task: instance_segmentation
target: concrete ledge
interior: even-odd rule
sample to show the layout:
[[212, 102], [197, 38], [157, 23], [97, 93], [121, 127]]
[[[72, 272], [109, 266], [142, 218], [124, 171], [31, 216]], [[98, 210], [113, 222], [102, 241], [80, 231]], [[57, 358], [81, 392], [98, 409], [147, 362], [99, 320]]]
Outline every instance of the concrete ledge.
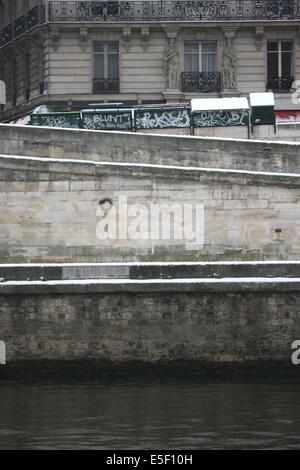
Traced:
[[0, 154], [29, 155], [41, 157], [51, 157], [65, 159], [85, 159], [116, 162], [135, 162], [140, 163], [208, 167], [261, 171], [288, 172], [300, 172], [300, 143], [284, 142], [256, 141], [251, 140], [182, 136], [170, 136], [154, 134], [141, 134], [111, 131], [97, 131], [64, 129], [39, 127], [6, 125], [2, 124], [0, 128]]
[[[203, 263], [169, 264], [154, 265], [156, 264], [137, 264], [130, 266], [130, 279], [152, 279], [197, 278], [238, 278], [265, 277], [269, 278], [282, 277], [300, 277], [300, 262], [296, 262], [292, 263], [288, 262], [262, 262], [220, 263], [214, 263]], [[1, 273], [1, 265], [0, 270]]]
[[78, 263], [64, 264], [0, 264], [0, 278], [4, 281], [42, 281], [59, 281], [92, 279], [93, 280], [102, 279], [108, 281], [116, 278], [120, 284], [124, 279], [137, 280], [145, 280], [150, 279], [154, 280], [185, 279], [210, 278], [214, 279], [227, 278], [252, 278], [250, 277], [271, 278], [281, 277], [288, 278], [300, 278], [300, 261], [293, 262], [237, 262], [199, 263], [195, 262], [179, 263], [93, 263], [80, 264]]
[[202, 278], [204, 279], [142, 280], [126, 280], [122, 279], [106, 280], [88, 280], [66, 281], [33, 281], [29, 282], [21, 281], [9, 281], [0, 284], [0, 295], [21, 295], [72, 294], [117, 293], [138, 293], [201, 292], [285, 292], [300, 291], [300, 278], [294, 278], [290, 279], [284, 278], [234, 278], [212, 279]]
[[257, 185], [261, 184], [300, 186], [300, 174], [272, 172], [264, 172], [245, 170], [227, 170], [213, 168], [185, 167], [166, 165], [123, 163], [118, 163], [82, 160], [62, 160], [50, 158], [45, 158], [18, 156], [0, 155], [0, 168], [5, 169], [23, 171], [34, 171], [46, 173], [54, 173], [91, 176], [101, 177], [103, 175], [113, 175], [138, 178], [147, 177], [187, 180], [192, 180], [202, 182], [221, 182], [235, 184], [253, 184]]

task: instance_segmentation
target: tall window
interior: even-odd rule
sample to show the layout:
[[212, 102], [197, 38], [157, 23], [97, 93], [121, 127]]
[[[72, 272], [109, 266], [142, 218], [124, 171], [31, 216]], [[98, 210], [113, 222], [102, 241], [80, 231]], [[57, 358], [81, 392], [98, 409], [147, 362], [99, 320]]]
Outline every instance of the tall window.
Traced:
[[17, 64], [16, 59], [13, 59], [11, 65], [11, 75], [12, 81], [11, 79], [12, 87], [12, 102], [13, 106], [15, 106], [17, 102]]
[[119, 42], [112, 42], [106, 43], [98, 42], [94, 44], [94, 93], [110, 93], [119, 92]]
[[0, 28], [2, 29], [4, 27], [5, 19], [4, 17], [5, 13], [4, 13], [5, 11], [4, 6], [2, 1], [0, 0]]
[[184, 68], [185, 72], [215, 72], [218, 70], [217, 51], [217, 41], [209, 42], [201, 42], [203, 43], [195, 42], [185, 41], [184, 46]]
[[294, 54], [294, 46], [293, 41], [269, 41], [268, 44], [267, 61], [268, 83], [267, 88], [279, 91], [290, 90], [293, 80]]
[[220, 72], [218, 72], [217, 45], [217, 41], [203, 42], [198, 42], [184, 41], [184, 71], [182, 74], [182, 92], [201, 93], [219, 92], [221, 87]]
[[30, 90], [31, 86], [30, 81], [30, 55], [28, 51], [25, 55], [24, 60], [24, 76], [25, 92], [25, 96], [27, 102], [30, 98]]

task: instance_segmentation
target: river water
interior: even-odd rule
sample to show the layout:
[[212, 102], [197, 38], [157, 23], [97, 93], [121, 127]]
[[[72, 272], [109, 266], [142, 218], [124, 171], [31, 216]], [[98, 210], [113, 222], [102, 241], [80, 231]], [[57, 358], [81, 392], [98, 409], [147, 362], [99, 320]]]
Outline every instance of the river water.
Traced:
[[163, 382], [114, 382], [100, 383], [37, 383], [5, 382], [0, 383], [0, 449], [182, 449], [300, 449], [300, 384], [287, 382], [248, 383], [224, 382], [212, 383], [203, 381], [195, 383]]

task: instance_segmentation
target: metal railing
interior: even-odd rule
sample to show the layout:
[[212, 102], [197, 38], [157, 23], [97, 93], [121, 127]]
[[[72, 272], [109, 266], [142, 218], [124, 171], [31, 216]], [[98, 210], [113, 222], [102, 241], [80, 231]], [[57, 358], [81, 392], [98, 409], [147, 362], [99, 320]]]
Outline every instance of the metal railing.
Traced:
[[94, 78], [93, 81], [93, 93], [97, 94], [108, 93], [119, 93], [119, 79], [117, 78]]
[[0, 39], [0, 45], [3, 45], [11, 41], [14, 37], [14, 29], [12, 24], [8, 24], [1, 32]]
[[221, 92], [221, 72], [182, 72], [182, 92], [201, 93]]
[[[30, 125], [53, 127], [75, 128], [79, 128], [95, 130], [114, 130], [137, 131], [145, 129], [171, 129], [178, 128], [190, 130], [192, 136], [195, 128], [211, 127], [244, 126], [250, 131], [250, 113], [249, 109], [225, 110], [221, 109], [198, 111], [192, 112], [190, 106], [179, 105], [143, 106], [120, 108], [116, 108], [112, 105], [111, 109], [101, 108], [101, 104], [96, 111], [82, 110], [78, 112], [34, 113], [30, 115]], [[270, 116], [272, 124], [274, 121], [274, 109]]]
[[269, 78], [267, 82], [267, 90], [271, 90], [277, 92], [283, 92], [290, 91], [292, 87], [294, 81], [294, 77], [275, 77], [273, 78]]
[[47, 13], [44, 5], [39, 5], [33, 8], [10, 24], [5, 26], [0, 33], [0, 47], [7, 44], [37, 26], [44, 23], [46, 18], [50, 23], [61, 22], [146, 22], [167, 21], [189, 22], [212, 21], [222, 22], [231, 21], [267, 21], [300, 20], [300, 0], [224, 0], [190, 1], [181, 0], [128, 1], [123, 0], [119, 1], [110, 0], [106, 1], [63, 1], [49, 0]]
[[45, 19], [45, 10], [43, 5], [40, 5], [33, 8], [23, 15], [18, 18], [12, 23], [3, 28], [0, 34], [0, 47], [5, 45], [29, 31], [35, 27], [39, 25], [44, 23]]
[[234, 0], [180, 1], [169, 0], [163, 1], [126, 1], [49, 1], [49, 20], [53, 22], [58, 21], [159, 21], [235, 21], [300, 19], [300, 0]]

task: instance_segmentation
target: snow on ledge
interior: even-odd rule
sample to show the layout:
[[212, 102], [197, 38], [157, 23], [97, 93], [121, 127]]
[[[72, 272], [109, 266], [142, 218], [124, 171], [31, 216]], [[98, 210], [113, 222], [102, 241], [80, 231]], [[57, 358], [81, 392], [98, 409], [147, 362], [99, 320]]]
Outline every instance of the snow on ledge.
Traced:
[[247, 98], [241, 97], [243, 98], [217, 98], [209, 99], [205, 98], [201, 99], [191, 99], [191, 108], [192, 112], [205, 111], [217, 111], [222, 110], [226, 111], [231, 110], [249, 110], [249, 104]]
[[208, 266], [262, 266], [280, 265], [282, 266], [289, 265], [300, 265], [300, 260], [288, 261], [279, 261], [276, 260], [272, 261], [228, 261], [194, 262], [116, 262], [94, 263], [18, 263], [12, 264], [8, 263], [4, 264], [0, 264], [0, 270], [3, 268], [32, 268], [36, 267], [40, 268], [55, 267], [136, 267], [146, 267], [159, 266], [163, 267], [176, 266], [180, 267], [185, 266], [197, 266], [201, 267]]
[[218, 279], [212, 278], [188, 278], [166, 279], [147, 279], [143, 280], [127, 279], [90, 279], [68, 280], [36, 281], [8, 281], [0, 284], [0, 292], [2, 287], [7, 286], [48, 286], [79, 285], [83, 286], [92, 285], [140, 285], [144, 286], [147, 285], [182, 284], [192, 284], [196, 285], [205, 284], [222, 284], [226, 283], [231, 284], [259, 284], [264, 283], [271, 284], [294, 283], [300, 283], [300, 278], [294, 278], [276, 277], [272, 278], [264, 277], [258, 277], [232, 278], [222, 278]]
[[267, 92], [265, 93], [250, 93], [250, 103], [252, 107], [271, 106], [275, 106], [275, 102], [274, 93], [272, 92]]

